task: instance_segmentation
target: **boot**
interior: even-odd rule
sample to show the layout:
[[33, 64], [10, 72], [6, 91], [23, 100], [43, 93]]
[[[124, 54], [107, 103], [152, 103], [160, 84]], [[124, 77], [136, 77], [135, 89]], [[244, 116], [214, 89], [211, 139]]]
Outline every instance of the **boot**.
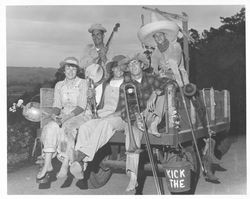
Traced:
[[159, 137], [162, 135], [158, 132], [158, 128], [157, 127], [160, 122], [160, 120], [159, 116], [155, 116], [154, 120], [153, 121], [150, 126], [149, 131], [150, 134], [152, 134], [157, 137]]
[[212, 169], [212, 165], [210, 157], [206, 155], [206, 156], [203, 157], [203, 164], [206, 171], [207, 171], [205, 179], [208, 183], [209, 182], [213, 183], [218, 184], [220, 183], [219, 178], [218, 178], [214, 175], [214, 171]]

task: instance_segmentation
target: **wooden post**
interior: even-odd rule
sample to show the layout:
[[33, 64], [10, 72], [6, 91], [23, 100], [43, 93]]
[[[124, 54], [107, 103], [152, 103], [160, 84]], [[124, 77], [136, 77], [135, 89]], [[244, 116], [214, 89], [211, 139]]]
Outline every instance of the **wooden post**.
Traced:
[[[183, 46], [185, 66], [188, 76], [189, 78], [189, 51], [188, 42], [188, 38], [184, 36], [183, 37]], [[187, 35], [189, 34], [188, 29], [188, 20], [183, 20], [182, 22], [183, 30]]]
[[210, 108], [211, 112], [210, 113], [210, 117], [211, 121], [210, 124], [215, 125], [216, 121], [215, 114], [215, 104], [216, 106], [215, 101], [215, 93], [213, 88], [211, 88], [210, 91]]

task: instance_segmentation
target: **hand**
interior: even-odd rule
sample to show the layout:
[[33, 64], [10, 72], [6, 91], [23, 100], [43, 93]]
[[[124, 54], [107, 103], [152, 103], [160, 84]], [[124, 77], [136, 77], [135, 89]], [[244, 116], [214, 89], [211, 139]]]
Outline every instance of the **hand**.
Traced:
[[108, 50], [108, 47], [104, 47], [102, 48], [98, 51], [99, 58], [100, 57], [102, 61], [102, 62], [106, 63], [107, 59], [106, 55]]
[[61, 124], [65, 123], [67, 120], [73, 117], [74, 116], [70, 113], [71, 114], [66, 114], [61, 116]]
[[162, 94], [164, 92], [158, 89], [156, 89], [155, 92], [156, 95], [158, 96]]
[[56, 122], [59, 126], [62, 124], [61, 119], [61, 117], [54, 114], [51, 115], [52, 120]]
[[147, 102], [147, 108], [149, 111], [153, 111], [155, 108], [155, 101], [157, 97], [157, 96], [154, 91]]

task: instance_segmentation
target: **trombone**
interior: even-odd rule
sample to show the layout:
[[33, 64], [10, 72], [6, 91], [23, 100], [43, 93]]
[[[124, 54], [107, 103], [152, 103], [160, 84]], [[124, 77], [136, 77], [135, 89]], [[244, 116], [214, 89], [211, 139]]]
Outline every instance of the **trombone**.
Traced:
[[128, 152], [138, 153], [139, 150], [140, 152], [140, 148], [141, 147], [137, 146], [132, 128], [132, 125], [136, 122], [138, 128], [144, 132], [146, 144], [147, 149], [151, 165], [154, 178], [154, 180], [158, 195], [162, 195], [163, 191], [160, 186], [160, 180], [157, 174], [156, 169], [156, 164], [153, 155], [150, 143], [149, 137], [144, 118], [143, 117], [140, 110], [138, 96], [137, 92], [136, 87], [133, 83], [129, 82], [130, 83], [126, 83], [123, 87], [123, 89], [125, 96], [125, 102], [129, 131], [129, 135], [130, 143], [129, 147]]

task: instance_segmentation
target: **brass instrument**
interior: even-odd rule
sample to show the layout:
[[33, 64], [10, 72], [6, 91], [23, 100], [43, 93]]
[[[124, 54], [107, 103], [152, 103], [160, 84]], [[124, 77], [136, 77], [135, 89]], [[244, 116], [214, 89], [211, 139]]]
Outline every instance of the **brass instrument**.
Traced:
[[[94, 119], [98, 118], [97, 109], [96, 96], [95, 94], [91, 97], [88, 96], [87, 98], [87, 102], [89, 106], [92, 113]], [[89, 89], [93, 90], [95, 89], [94, 82], [91, 78], [87, 77], [88, 87]]]
[[139, 129], [144, 133], [146, 144], [147, 149], [151, 165], [155, 183], [158, 195], [162, 195], [163, 193], [162, 186], [160, 186], [160, 180], [157, 174], [157, 165], [154, 160], [152, 151], [150, 143], [149, 136], [146, 126], [144, 118], [141, 114], [136, 86], [132, 83], [130, 82], [123, 85], [123, 89], [125, 96], [125, 102], [128, 124], [130, 144], [128, 149], [127, 152], [137, 153], [141, 151], [139, 146], [137, 146], [134, 136], [132, 125], [136, 124]]
[[40, 122], [42, 118], [43, 115], [50, 116], [51, 114], [47, 112], [40, 107], [40, 103], [36, 102], [30, 102], [25, 105], [21, 104], [20, 106], [23, 110], [22, 111], [22, 115], [28, 120], [34, 122]]
[[194, 96], [197, 92], [197, 88], [195, 84], [191, 83], [189, 83], [185, 85], [184, 84], [183, 91], [185, 95], [185, 96], [190, 97]]
[[135, 85], [131, 83], [127, 83], [123, 86], [123, 90], [125, 95], [125, 104], [127, 116], [129, 132], [129, 137], [130, 143], [129, 147], [127, 151], [130, 152], [135, 152], [140, 151], [140, 148], [136, 143], [133, 132], [132, 127], [135, 123], [136, 122], [137, 127], [141, 126], [140, 120], [140, 111], [137, 94]]

